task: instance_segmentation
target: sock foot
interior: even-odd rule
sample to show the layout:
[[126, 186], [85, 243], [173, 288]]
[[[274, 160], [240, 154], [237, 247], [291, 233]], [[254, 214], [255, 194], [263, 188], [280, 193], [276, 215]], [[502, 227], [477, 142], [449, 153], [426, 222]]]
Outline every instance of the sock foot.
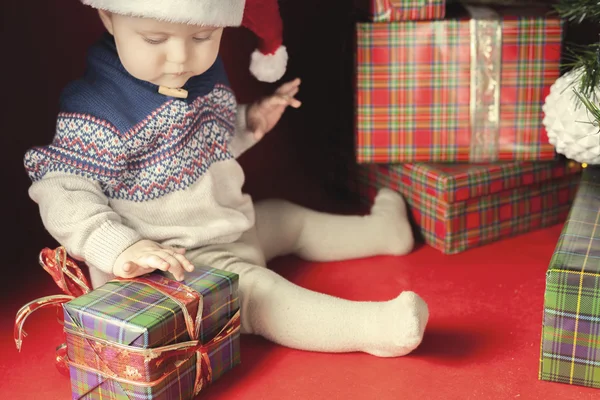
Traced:
[[397, 298], [385, 303], [380, 311], [380, 315], [375, 318], [373, 329], [374, 337], [370, 347], [364, 350], [364, 351], [370, 354], [381, 357], [398, 357], [408, 354], [418, 347], [422, 340], [429, 317], [428, 307], [424, 300], [414, 292], [404, 291]]
[[406, 204], [402, 196], [398, 193], [386, 188], [379, 190], [372, 207], [370, 215], [381, 225], [379, 237], [387, 243], [384, 246], [384, 254], [395, 255], [404, 255], [410, 253], [414, 246], [414, 238], [408, 217]]

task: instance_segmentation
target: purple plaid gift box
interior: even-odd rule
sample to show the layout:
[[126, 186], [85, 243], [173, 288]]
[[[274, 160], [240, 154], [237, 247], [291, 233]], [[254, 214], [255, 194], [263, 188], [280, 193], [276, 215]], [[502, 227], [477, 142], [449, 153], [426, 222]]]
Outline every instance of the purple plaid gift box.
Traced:
[[550, 263], [546, 276], [546, 288], [544, 298], [544, 307], [539, 376], [542, 380], [600, 388], [600, 166], [590, 167], [584, 171], [581, 183], [567, 221], [564, 227]]
[[183, 282], [172, 281], [157, 273], [134, 279], [116, 279], [63, 305], [67, 343], [67, 355], [71, 378], [73, 399], [148, 400], [192, 399], [206, 384], [217, 379], [240, 362], [239, 341], [238, 275], [197, 265], [196, 270]]

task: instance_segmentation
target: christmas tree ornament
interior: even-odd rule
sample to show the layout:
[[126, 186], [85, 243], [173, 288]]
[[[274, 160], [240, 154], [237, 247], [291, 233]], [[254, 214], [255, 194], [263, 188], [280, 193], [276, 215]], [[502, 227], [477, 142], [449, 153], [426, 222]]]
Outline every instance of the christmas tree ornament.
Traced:
[[[555, 146], [557, 152], [564, 155], [569, 159], [585, 164], [600, 164], [600, 128], [597, 121], [589, 110], [579, 99], [574, 89], [578, 89], [584, 71], [580, 68], [571, 71], [559, 78], [553, 84], [542, 108], [544, 113], [543, 123], [547, 131], [550, 143]], [[596, 87], [593, 91], [591, 98], [597, 102], [600, 97], [600, 87]]]

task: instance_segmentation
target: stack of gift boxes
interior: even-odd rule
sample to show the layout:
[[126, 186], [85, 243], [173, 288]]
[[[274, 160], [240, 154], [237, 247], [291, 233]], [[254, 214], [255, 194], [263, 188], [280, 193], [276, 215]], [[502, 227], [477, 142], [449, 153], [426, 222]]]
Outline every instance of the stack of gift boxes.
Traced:
[[[366, 18], [355, 26], [355, 120], [354, 155], [345, 157], [343, 182], [369, 204], [379, 187], [390, 187], [401, 192], [409, 204], [415, 221], [426, 243], [449, 255], [504, 238], [565, 221], [579, 181], [580, 165], [557, 160], [542, 123], [542, 106], [551, 86], [559, 75], [563, 23], [557, 18], [548, 17], [548, 9], [544, 7], [479, 6], [465, 3], [453, 4], [430, 0], [413, 1], [367, 0], [357, 2]], [[399, 17], [418, 20], [392, 20]], [[424, 12], [415, 11], [418, 5]], [[401, 11], [408, 6], [411, 12]]]
[[[351, 152], [339, 139], [334, 175], [337, 183], [359, 195], [365, 205], [370, 205], [378, 189], [385, 187], [399, 191], [407, 201], [415, 225], [426, 243], [446, 254], [453, 254], [540, 228], [564, 222], [571, 211], [570, 231], [583, 231], [575, 220], [581, 211], [571, 210], [580, 182], [581, 165], [558, 158], [544, 128], [542, 107], [552, 85], [559, 76], [563, 38], [563, 23], [548, 7], [534, 2], [468, 0], [457, 2], [430, 0], [356, 0], [359, 18], [354, 27], [354, 139]], [[562, 268], [570, 271], [549, 273], [544, 324], [544, 345], [540, 379], [600, 387], [600, 349], [599, 340], [600, 302], [599, 285], [600, 259], [597, 251], [587, 258], [588, 281], [583, 291], [587, 306], [578, 315], [560, 294], [567, 290], [576, 299], [582, 296], [574, 292], [577, 278], [570, 276], [585, 268], [581, 257]], [[578, 337], [582, 343], [560, 344], [568, 340], [555, 333], [559, 331], [571, 336], [588, 325], [596, 327]], [[598, 250], [600, 244], [588, 228], [577, 242], [592, 240]], [[600, 209], [597, 188], [594, 199], [591, 208]], [[547, 306], [552, 298], [558, 298], [560, 305]], [[565, 311], [571, 317], [556, 317]], [[570, 251], [559, 245], [556, 251]], [[589, 218], [597, 217], [588, 210]], [[573, 322], [580, 318], [579, 327]]]

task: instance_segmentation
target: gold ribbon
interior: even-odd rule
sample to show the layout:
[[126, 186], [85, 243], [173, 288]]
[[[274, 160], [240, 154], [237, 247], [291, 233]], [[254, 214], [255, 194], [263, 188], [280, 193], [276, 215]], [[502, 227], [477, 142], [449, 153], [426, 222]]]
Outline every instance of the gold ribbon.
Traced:
[[470, 162], [492, 162], [498, 159], [499, 120], [500, 108], [500, 87], [502, 40], [502, 28], [500, 16], [490, 8], [465, 5], [471, 17], [470, 24], [470, 40], [471, 46], [470, 53], [470, 115], [471, 135]]
[[[17, 349], [20, 351], [22, 346], [23, 340], [27, 335], [23, 328], [25, 321], [31, 314], [37, 310], [50, 307], [60, 307], [65, 303], [81, 295], [91, 291], [91, 287], [82, 271], [73, 260], [69, 259], [65, 247], [60, 247], [55, 250], [45, 248], [40, 252], [39, 259], [40, 265], [50, 274], [57, 285], [66, 295], [59, 295], [47, 296], [30, 302], [19, 309], [16, 315], [14, 330], [14, 338]], [[61, 356], [57, 356], [57, 362], [63, 358]]]
[[17, 349], [20, 353], [21, 347], [22, 349], [23, 338], [27, 336], [26, 332], [23, 330], [23, 326], [28, 316], [37, 310], [50, 307], [60, 307], [65, 303], [75, 298], [74, 296], [68, 295], [55, 295], [51, 296], [46, 296], [30, 302], [19, 309], [16, 315], [14, 327], [14, 338]]
[[372, 9], [373, 17], [375, 22], [380, 22], [389, 21], [391, 14], [391, 7], [388, 0], [375, 0], [374, 4], [372, 4], [373, 10]]
[[[194, 389], [194, 395], [198, 394], [204, 386], [211, 383], [213, 372], [208, 354], [209, 349], [219, 344], [239, 332], [240, 326], [240, 312], [239, 309], [217, 335], [207, 343], [203, 344], [197, 338], [190, 341], [148, 349], [119, 344], [97, 338], [85, 333], [82, 329], [76, 330], [65, 329], [65, 333], [85, 340], [96, 355], [96, 367], [78, 363], [69, 360], [68, 364], [84, 370], [105, 375], [110, 379], [121, 383], [132, 384], [143, 387], [153, 387], [159, 384], [181, 365], [196, 354], [196, 375]], [[104, 360], [99, 349], [108, 350], [113, 353], [118, 353], [120, 361], [123, 365], [139, 365], [145, 362], [152, 361], [157, 365], [168, 363], [163, 373], [158, 379], [147, 382], [141, 374], [133, 374], [128, 378], [114, 371], [111, 367], [111, 363]]]

